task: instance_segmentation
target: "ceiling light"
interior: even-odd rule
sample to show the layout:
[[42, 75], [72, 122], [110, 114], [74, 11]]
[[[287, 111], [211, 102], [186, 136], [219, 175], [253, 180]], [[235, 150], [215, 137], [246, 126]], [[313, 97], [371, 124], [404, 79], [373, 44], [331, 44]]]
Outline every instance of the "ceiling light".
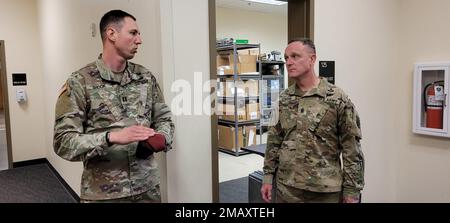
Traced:
[[287, 2], [274, 0], [246, 0], [244, 1], [253, 2], [267, 4], [280, 6], [281, 5], [287, 4]]

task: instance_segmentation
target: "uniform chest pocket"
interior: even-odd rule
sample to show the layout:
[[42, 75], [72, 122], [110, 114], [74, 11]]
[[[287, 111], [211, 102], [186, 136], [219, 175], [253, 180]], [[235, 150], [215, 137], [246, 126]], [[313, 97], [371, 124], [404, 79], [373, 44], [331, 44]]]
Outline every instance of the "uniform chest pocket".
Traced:
[[119, 102], [116, 98], [114, 94], [109, 92], [113, 92], [113, 86], [108, 86], [103, 85], [99, 86], [95, 86], [91, 88], [88, 88], [89, 100], [90, 104], [89, 105], [90, 109], [88, 113], [89, 119], [93, 120], [94, 123], [97, 123], [105, 121], [106, 122], [117, 119], [121, 113]]
[[136, 109], [138, 105], [140, 102], [140, 96], [141, 94], [139, 85], [132, 85], [130, 84], [120, 89], [120, 95], [118, 95], [120, 98], [121, 102], [124, 107], [124, 108], [131, 109]]
[[310, 122], [309, 120], [310, 125], [308, 129], [312, 132], [316, 132], [321, 124], [323, 125], [327, 125], [332, 123], [324, 123], [329, 119], [324, 119], [327, 114], [330, 107], [330, 106], [325, 104], [323, 105], [318, 105], [310, 109], [308, 116], [310, 120]]
[[298, 102], [290, 102], [292, 103], [280, 104], [280, 122], [283, 129], [287, 132], [291, 130], [297, 126], [298, 120]]

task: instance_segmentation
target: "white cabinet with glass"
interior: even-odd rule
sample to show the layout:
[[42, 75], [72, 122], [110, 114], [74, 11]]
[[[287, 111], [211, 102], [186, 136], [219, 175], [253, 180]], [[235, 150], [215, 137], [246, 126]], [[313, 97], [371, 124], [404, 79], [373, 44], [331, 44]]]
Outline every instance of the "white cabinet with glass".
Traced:
[[448, 96], [449, 90], [449, 85], [448, 81], [450, 68], [450, 62], [436, 62], [432, 63], [419, 63], [415, 64], [414, 81], [413, 119], [413, 133], [443, 137], [450, 137], [449, 128], [449, 100]]

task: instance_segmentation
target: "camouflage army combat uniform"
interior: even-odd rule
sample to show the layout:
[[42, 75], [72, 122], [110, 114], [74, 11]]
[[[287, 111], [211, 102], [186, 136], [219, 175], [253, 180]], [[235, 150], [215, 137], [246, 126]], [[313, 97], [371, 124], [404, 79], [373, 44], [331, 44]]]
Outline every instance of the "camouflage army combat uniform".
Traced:
[[[364, 185], [364, 159], [360, 144], [361, 135], [359, 118], [354, 106], [346, 94], [339, 88], [329, 83], [325, 79], [321, 79], [319, 86], [307, 92], [303, 92], [294, 84], [280, 95], [279, 106], [279, 122], [274, 126], [270, 128], [264, 166], [264, 183], [271, 184], [274, 176], [276, 176], [277, 185], [281, 186], [277, 189], [283, 194], [283, 189], [294, 188], [309, 192], [329, 193], [342, 191], [344, 196], [358, 197]], [[343, 168], [341, 168], [340, 158], [341, 154], [343, 159]], [[289, 195], [293, 193], [285, 192]]]
[[166, 140], [166, 150], [171, 149], [174, 129], [169, 108], [164, 102], [163, 96], [154, 76], [145, 68], [139, 65], [128, 62], [127, 67], [123, 74], [115, 74], [105, 67], [104, 62], [100, 59], [74, 73], [69, 77], [58, 99], [56, 106], [56, 116], [54, 132], [54, 151], [63, 158], [70, 161], [83, 161], [84, 167], [81, 183], [81, 200], [108, 200], [140, 195], [145, 192], [156, 199], [160, 199], [159, 186], [159, 173], [156, 161], [153, 154], [144, 158], [136, 157], [137, 143], [125, 145], [108, 145], [106, 138], [106, 131], [115, 131], [137, 124], [153, 128], [157, 132], [164, 135]]

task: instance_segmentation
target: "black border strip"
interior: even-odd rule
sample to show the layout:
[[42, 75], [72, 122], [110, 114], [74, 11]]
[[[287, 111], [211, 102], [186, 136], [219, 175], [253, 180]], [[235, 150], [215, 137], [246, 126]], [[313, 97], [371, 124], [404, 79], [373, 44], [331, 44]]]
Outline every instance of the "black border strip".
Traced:
[[29, 160], [20, 162], [14, 162], [13, 164], [13, 168], [17, 168], [29, 166], [41, 164], [45, 164], [49, 162], [48, 161], [46, 158], [42, 158], [42, 159]]
[[60, 175], [50, 162], [45, 158], [40, 159], [30, 160], [26, 161], [18, 162], [13, 163], [13, 168], [16, 168], [29, 166], [41, 164], [46, 164], [51, 170], [58, 180], [65, 188], [77, 203], [81, 202], [80, 201], [80, 197], [78, 195], [67, 183]]

